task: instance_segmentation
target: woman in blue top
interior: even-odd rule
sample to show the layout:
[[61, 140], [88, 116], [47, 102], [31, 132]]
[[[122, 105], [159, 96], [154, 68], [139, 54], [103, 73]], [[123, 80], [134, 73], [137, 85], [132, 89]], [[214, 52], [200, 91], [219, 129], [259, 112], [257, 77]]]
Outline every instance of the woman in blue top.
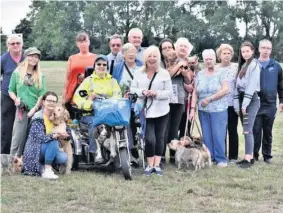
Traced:
[[228, 93], [229, 89], [227, 80], [225, 78], [225, 73], [215, 69], [216, 56], [214, 50], [210, 49], [208, 50], [204, 50], [202, 54], [205, 66], [205, 69], [198, 73], [192, 97], [192, 102], [191, 106], [190, 119], [193, 119], [195, 116], [195, 109], [197, 104], [199, 117], [201, 125], [203, 137], [204, 142], [210, 151], [212, 160], [215, 161], [218, 167], [227, 167], [227, 160], [225, 154], [225, 142], [227, 123], [228, 116], [227, 112], [228, 104], [227, 100], [224, 96]]

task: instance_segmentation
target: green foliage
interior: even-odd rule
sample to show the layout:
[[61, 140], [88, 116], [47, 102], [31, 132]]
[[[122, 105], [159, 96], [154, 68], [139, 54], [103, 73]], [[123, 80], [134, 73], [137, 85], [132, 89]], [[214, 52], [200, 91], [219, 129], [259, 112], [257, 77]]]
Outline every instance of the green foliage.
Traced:
[[[43, 58], [48, 59], [67, 59], [69, 55], [73, 54], [77, 51], [74, 40], [76, 34], [80, 31], [85, 30], [90, 36], [91, 45], [89, 49], [93, 52], [107, 54], [110, 50], [108, 45], [109, 37], [115, 33], [121, 34], [124, 38], [124, 42], [127, 42], [127, 35], [130, 29], [134, 27], [138, 27], [142, 29], [144, 36], [142, 46], [147, 46], [153, 44], [157, 45], [162, 38], [169, 37], [175, 41], [179, 37], [187, 37], [194, 46], [193, 54], [199, 54], [206, 48], [216, 48], [222, 43], [230, 43], [234, 48], [236, 53], [241, 42], [246, 39], [251, 41], [257, 46], [259, 41], [264, 38], [270, 39], [273, 43], [274, 47], [273, 55], [278, 60], [282, 60], [283, 39], [283, 1], [239, 1], [234, 5], [229, 4], [225, 1], [182, 1], [183, 3], [176, 1], [55, 1], [45, 0], [43, 1], [33, 1], [30, 7], [32, 11], [21, 22], [14, 31], [24, 34], [25, 47], [30, 46], [37, 46], [43, 53]], [[237, 22], [244, 24], [244, 38], [241, 38], [238, 27]]]

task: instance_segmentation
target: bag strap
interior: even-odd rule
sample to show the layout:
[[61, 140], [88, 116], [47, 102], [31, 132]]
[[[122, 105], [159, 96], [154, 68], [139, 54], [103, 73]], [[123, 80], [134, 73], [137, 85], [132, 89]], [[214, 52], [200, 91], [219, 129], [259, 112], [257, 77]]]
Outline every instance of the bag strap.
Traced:
[[203, 137], [199, 126], [195, 119], [195, 117], [191, 122], [190, 135], [192, 136], [193, 131], [194, 127], [195, 124], [196, 126], [199, 134], [200, 136], [202, 140], [203, 138]]
[[114, 70], [114, 64], [115, 60], [111, 60], [110, 71], [111, 76], [112, 75]]
[[[152, 85], [152, 83], [155, 78], [157, 74], [157, 72], [155, 72], [149, 84], [148, 90], [150, 90]], [[146, 97], [144, 103], [144, 104], [145, 109], [147, 104], [148, 98], [148, 97]]]
[[132, 80], [133, 80], [133, 76], [125, 62], [124, 61], [124, 65], [126, 69]]

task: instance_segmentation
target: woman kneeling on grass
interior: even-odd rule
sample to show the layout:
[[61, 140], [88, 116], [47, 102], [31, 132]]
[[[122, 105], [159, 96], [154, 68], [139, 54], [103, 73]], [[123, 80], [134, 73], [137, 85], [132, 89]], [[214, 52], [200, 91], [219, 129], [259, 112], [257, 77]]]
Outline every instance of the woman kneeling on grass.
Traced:
[[[58, 176], [53, 173], [52, 166], [53, 163], [60, 165], [67, 163], [67, 154], [59, 150], [59, 146], [58, 139], [65, 139], [70, 135], [55, 133], [57, 134], [52, 133], [53, 127], [53, 123], [49, 119], [53, 112], [58, 101], [58, 97], [56, 93], [48, 91], [42, 98], [43, 109], [35, 114], [31, 121], [29, 133], [24, 152], [24, 174], [29, 175], [41, 176], [48, 179], [58, 179]], [[44, 168], [42, 168], [41, 164], [45, 164]], [[70, 131], [67, 129], [68, 133]]]

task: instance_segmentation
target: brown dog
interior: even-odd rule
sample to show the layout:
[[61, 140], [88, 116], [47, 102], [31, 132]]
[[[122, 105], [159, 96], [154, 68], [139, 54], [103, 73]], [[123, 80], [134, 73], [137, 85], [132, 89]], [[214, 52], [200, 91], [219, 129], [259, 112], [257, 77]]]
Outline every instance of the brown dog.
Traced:
[[[53, 121], [54, 128], [53, 129], [53, 133], [59, 133], [68, 135], [66, 131], [66, 127], [67, 127], [66, 123], [67, 123], [70, 117], [69, 112], [60, 105], [56, 105], [56, 106], [52, 115], [49, 119]], [[73, 161], [73, 154], [71, 145], [70, 141], [60, 139], [62, 140], [59, 140], [61, 150], [62, 148], [64, 152], [67, 153], [68, 157], [65, 174], [70, 174]], [[64, 166], [62, 166], [60, 173], [63, 173], [63, 170], [62, 172]]]
[[14, 157], [8, 154], [1, 154], [1, 175], [6, 173], [10, 175], [15, 174], [20, 174], [22, 172], [23, 166], [23, 157], [18, 158], [20, 157], [14, 156]]
[[181, 169], [182, 165], [186, 165], [187, 170], [191, 164], [192, 165], [194, 166], [194, 170], [196, 171], [202, 168], [203, 167], [202, 162], [202, 157], [201, 152], [199, 149], [195, 148], [188, 148], [184, 147], [181, 141], [176, 140], [172, 140], [169, 144], [169, 146], [172, 150], [176, 150], [175, 157], [176, 162], [178, 169]]

